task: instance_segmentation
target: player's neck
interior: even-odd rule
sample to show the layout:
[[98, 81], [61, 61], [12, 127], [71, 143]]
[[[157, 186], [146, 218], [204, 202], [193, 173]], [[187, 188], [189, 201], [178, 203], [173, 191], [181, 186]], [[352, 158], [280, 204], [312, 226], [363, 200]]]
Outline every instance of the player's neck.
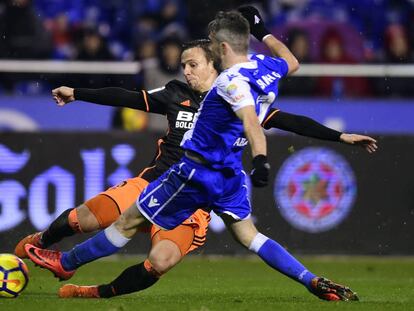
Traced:
[[247, 55], [241, 55], [233, 54], [231, 55], [227, 55], [223, 57], [222, 61], [222, 65], [223, 69], [227, 69], [239, 63], [241, 63], [248, 62], [249, 60]]

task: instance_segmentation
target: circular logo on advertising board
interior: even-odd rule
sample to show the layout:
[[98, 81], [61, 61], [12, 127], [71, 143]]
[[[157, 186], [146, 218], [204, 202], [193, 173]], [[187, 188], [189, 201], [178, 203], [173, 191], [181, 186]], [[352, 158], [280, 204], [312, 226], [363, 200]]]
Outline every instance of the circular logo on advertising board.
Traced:
[[343, 157], [331, 150], [326, 148], [305, 148], [291, 156], [284, 162], [276, 177], [274, 189], [274, 194], [281, 214], [292, 226], [300, 230], [313, 233], [327, 231], [341, 223], [348, 215], [352, 207], [356, 194], [356, 184], [354, 174], [350, 166]]

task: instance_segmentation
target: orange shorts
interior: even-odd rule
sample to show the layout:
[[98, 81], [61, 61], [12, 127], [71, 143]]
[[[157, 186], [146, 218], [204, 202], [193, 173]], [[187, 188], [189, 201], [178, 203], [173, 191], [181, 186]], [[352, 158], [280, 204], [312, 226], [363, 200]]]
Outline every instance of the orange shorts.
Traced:
[[[117, 220], [122, 212], [129, 208], [137, 199], [140, 194], [149, 183], [140, 177], [135, 177], [122, 182], [116, 186], [112, 187], [84, 203], [94, 215], [98, 221], [101, 228], [105, 228]], [[167, 231], [162, 230], [156, 226], [152, 225], [151, 230], [151, 240], [157, 233], [159, 239], [167, 239], [172, 241], [179, 246], [182, 256], [205, 244], [210, 217], [209, 213], [199, 209], [194, 214], [175, 229]], [[180, 230], [180, 226], [191, 226], [194, 232], [190, 235], [183, 237], [183, 232], [189, 232], [186, 230]]]
[[131, 206], [137, 199], [140, 194], [148, 184], [147, 181], [139, 177], [135, 177], [122, 182], [115, 186], [110, 188], [89, 200], [84, 203], [94, 215], [98, 221], [101, 228], [106, 228], [118, 219], [121, 213], [122, 213]]
[[[151, 228], [151, 237], [152, 241], [157, 234], [159, 239], [165, 239], [173, 241], [180, 249], [182, 256], [183, 256], [196, 249], [201, 246], [203, 246], [206, 240], [206, 236], [208, 228], [208, 225], [211, 219], [209, 213], [206, 212], [200, 209], [198, 209], [193, 215], [176, 228], [167, 231], [163, 230], [157, 226], [153, 225]], [[192, 236], [183, 237], [183, 232], [182, 227], [189, 226], [193, 228], [193, 232]], [[189, 241], [190, 237], [193, 241]]]

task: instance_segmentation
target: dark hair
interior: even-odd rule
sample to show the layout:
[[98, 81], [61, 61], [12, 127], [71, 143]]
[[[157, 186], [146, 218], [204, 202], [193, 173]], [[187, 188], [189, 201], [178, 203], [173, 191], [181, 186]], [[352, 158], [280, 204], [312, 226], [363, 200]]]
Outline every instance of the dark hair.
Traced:
[[220, 72], [220, 67], [216, 62], [213, 54], [210, 48], [211, 40], [209, 39], [197, 39], [191, 41], [185, 42], [182, 46], [182, 53], [187, 50], [194, 48], [198, 48], [202, 49], [208, 62], [212, 61], [214, 67], [217, 72]]
[[208, 27], [208, 31], [210, 35], [214, 36], [217, 41], [222, 42], [226, 42], [230, 45], [234, 52], [241, 54], [246, 54], [248, 49], [249, 43], [250, 33], [250, 29], [248, 21], [237, 11], [231, 11], [227, 12], [220, 11], [216, 15], [215, 19], [209, 23]]
[[200, 48], [204, 51], [206, 58], [208, 61], [212, 61], [214, 60], [213, 55], [209, 47], [211, 42], [209, 39], [196, 39], [198, 40], [194, 40], [186, 42], [182, 45], [182, 52], [192, 48]]

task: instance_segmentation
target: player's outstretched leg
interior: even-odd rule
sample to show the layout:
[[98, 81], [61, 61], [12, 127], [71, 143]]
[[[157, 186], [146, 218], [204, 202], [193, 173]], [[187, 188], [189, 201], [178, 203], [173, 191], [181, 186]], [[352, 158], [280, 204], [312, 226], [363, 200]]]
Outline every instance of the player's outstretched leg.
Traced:
[[114, 225], [111, 226], [97, 234], [83, 243], [76, 245], [73, 249], [68, 252], [63, 252], [38, 248], [30, 244], [25, 244], [25, 250], [28, 256], [35, 264], [52, 272], [55, 276], [61, 280], [67, 280], [72, 277], [78, 267], [102, 257], [108, 256], [115, 253], [130, 240], [124, 237], [116, 230]]
[[344, 300], [342, 301], [358, 300], [358, 296], [348, 288], [323, 278], [318, 277], [301, 264], [299, 261], [283, 248], [280, 244], [273, 240], [258, 232], [256, 228], [250, 219], [240, 221], [236, 221], [231, 218], [224, 218], [228, 227], [233, 233], [236, 239], [244, 246], [256, 254], [271, 267], [294, 280], [304, 285], [308, 290], [319, 298], [325, 300]]
[[108, 284], [91, 286], [80, 286], [72, 284], [64, 284], [59, 290], [58, 294], [60, 298], [108, 298], [140, 291], [145, 289], [155, 284], [159, 279], [160, 275], [153, 269], [148, 259], [147, 260], [139, 264], [127, 268], [114, 280]]
[[131, 237], [135, 234], [140, 226], [147, 224], [145, 219], [139, 212], [135, 205], [124, 212], [119, 219], [113, 224], [86, 241], [77, 245], [70, 252], [61, 252], [46, 250], [43, 251], [29, 244], [25, 246], [26, 251], [30, 259], [38, 265], [51, 271], [60, 279], [68, 279], [68, 273], [71, 277], [77, 268], [87, 263], [95, 260], [99, 258], [111, 255], [115, 253], [129, 242]]
[[70, 225], [70, 220], [68, 219], [73, 219], [77, 218], [76, 213], [76, 209], [69, 209], [65, 211], [52, 222], [48, 229], [43, 232], [38, 232], [27, 236], [18, 242], [16, 246], [14, 251], [15, 255], [21, 258], [28, 258], [25, 249], [25, 244], [31, 244], [37, 247], [42, 248], [46, 248], [51, 245], [59, 241], [65, 237], [71, 236], [75, 234], [76, 230]]
[[[107, 195], [99, 194], [76, 208], [66, 210], [53, 221], [45, 231], [29, 235], [19, 241], [15, 248], [15, 254], [21, 258], [28, 258], [24, 246], [27, 244], [31, 244], [39, 248], [47, 248], [52, 245], [59, 242], [63, 239], [78, 233], [84, 233], [91, 232], [108, 227], [112, 223], [119, 217], [119, 209], [115, 201], [108, 196]], [[117, 190], [110, 190], [113, 192]]]
[[59, 291], [59, 297], [64, 298], [108, 298], [140, 291], [145, 289], [155, 284], [161, 276], [167, 272], [181, 261], [182, 257], [188, 253], [193, 245], [196, 229], [191, 226], [185, 225], [181, 225], [174, 229], [169, 231], [162, 231], [155, 227], [152, 227], [152, 247], [148, 259], [138, 265], [132, 266], [123, 271], [117, 278], [108, 284], [89, 286], [80, 286], [72, 284], [68, 284], [61, 287]]

